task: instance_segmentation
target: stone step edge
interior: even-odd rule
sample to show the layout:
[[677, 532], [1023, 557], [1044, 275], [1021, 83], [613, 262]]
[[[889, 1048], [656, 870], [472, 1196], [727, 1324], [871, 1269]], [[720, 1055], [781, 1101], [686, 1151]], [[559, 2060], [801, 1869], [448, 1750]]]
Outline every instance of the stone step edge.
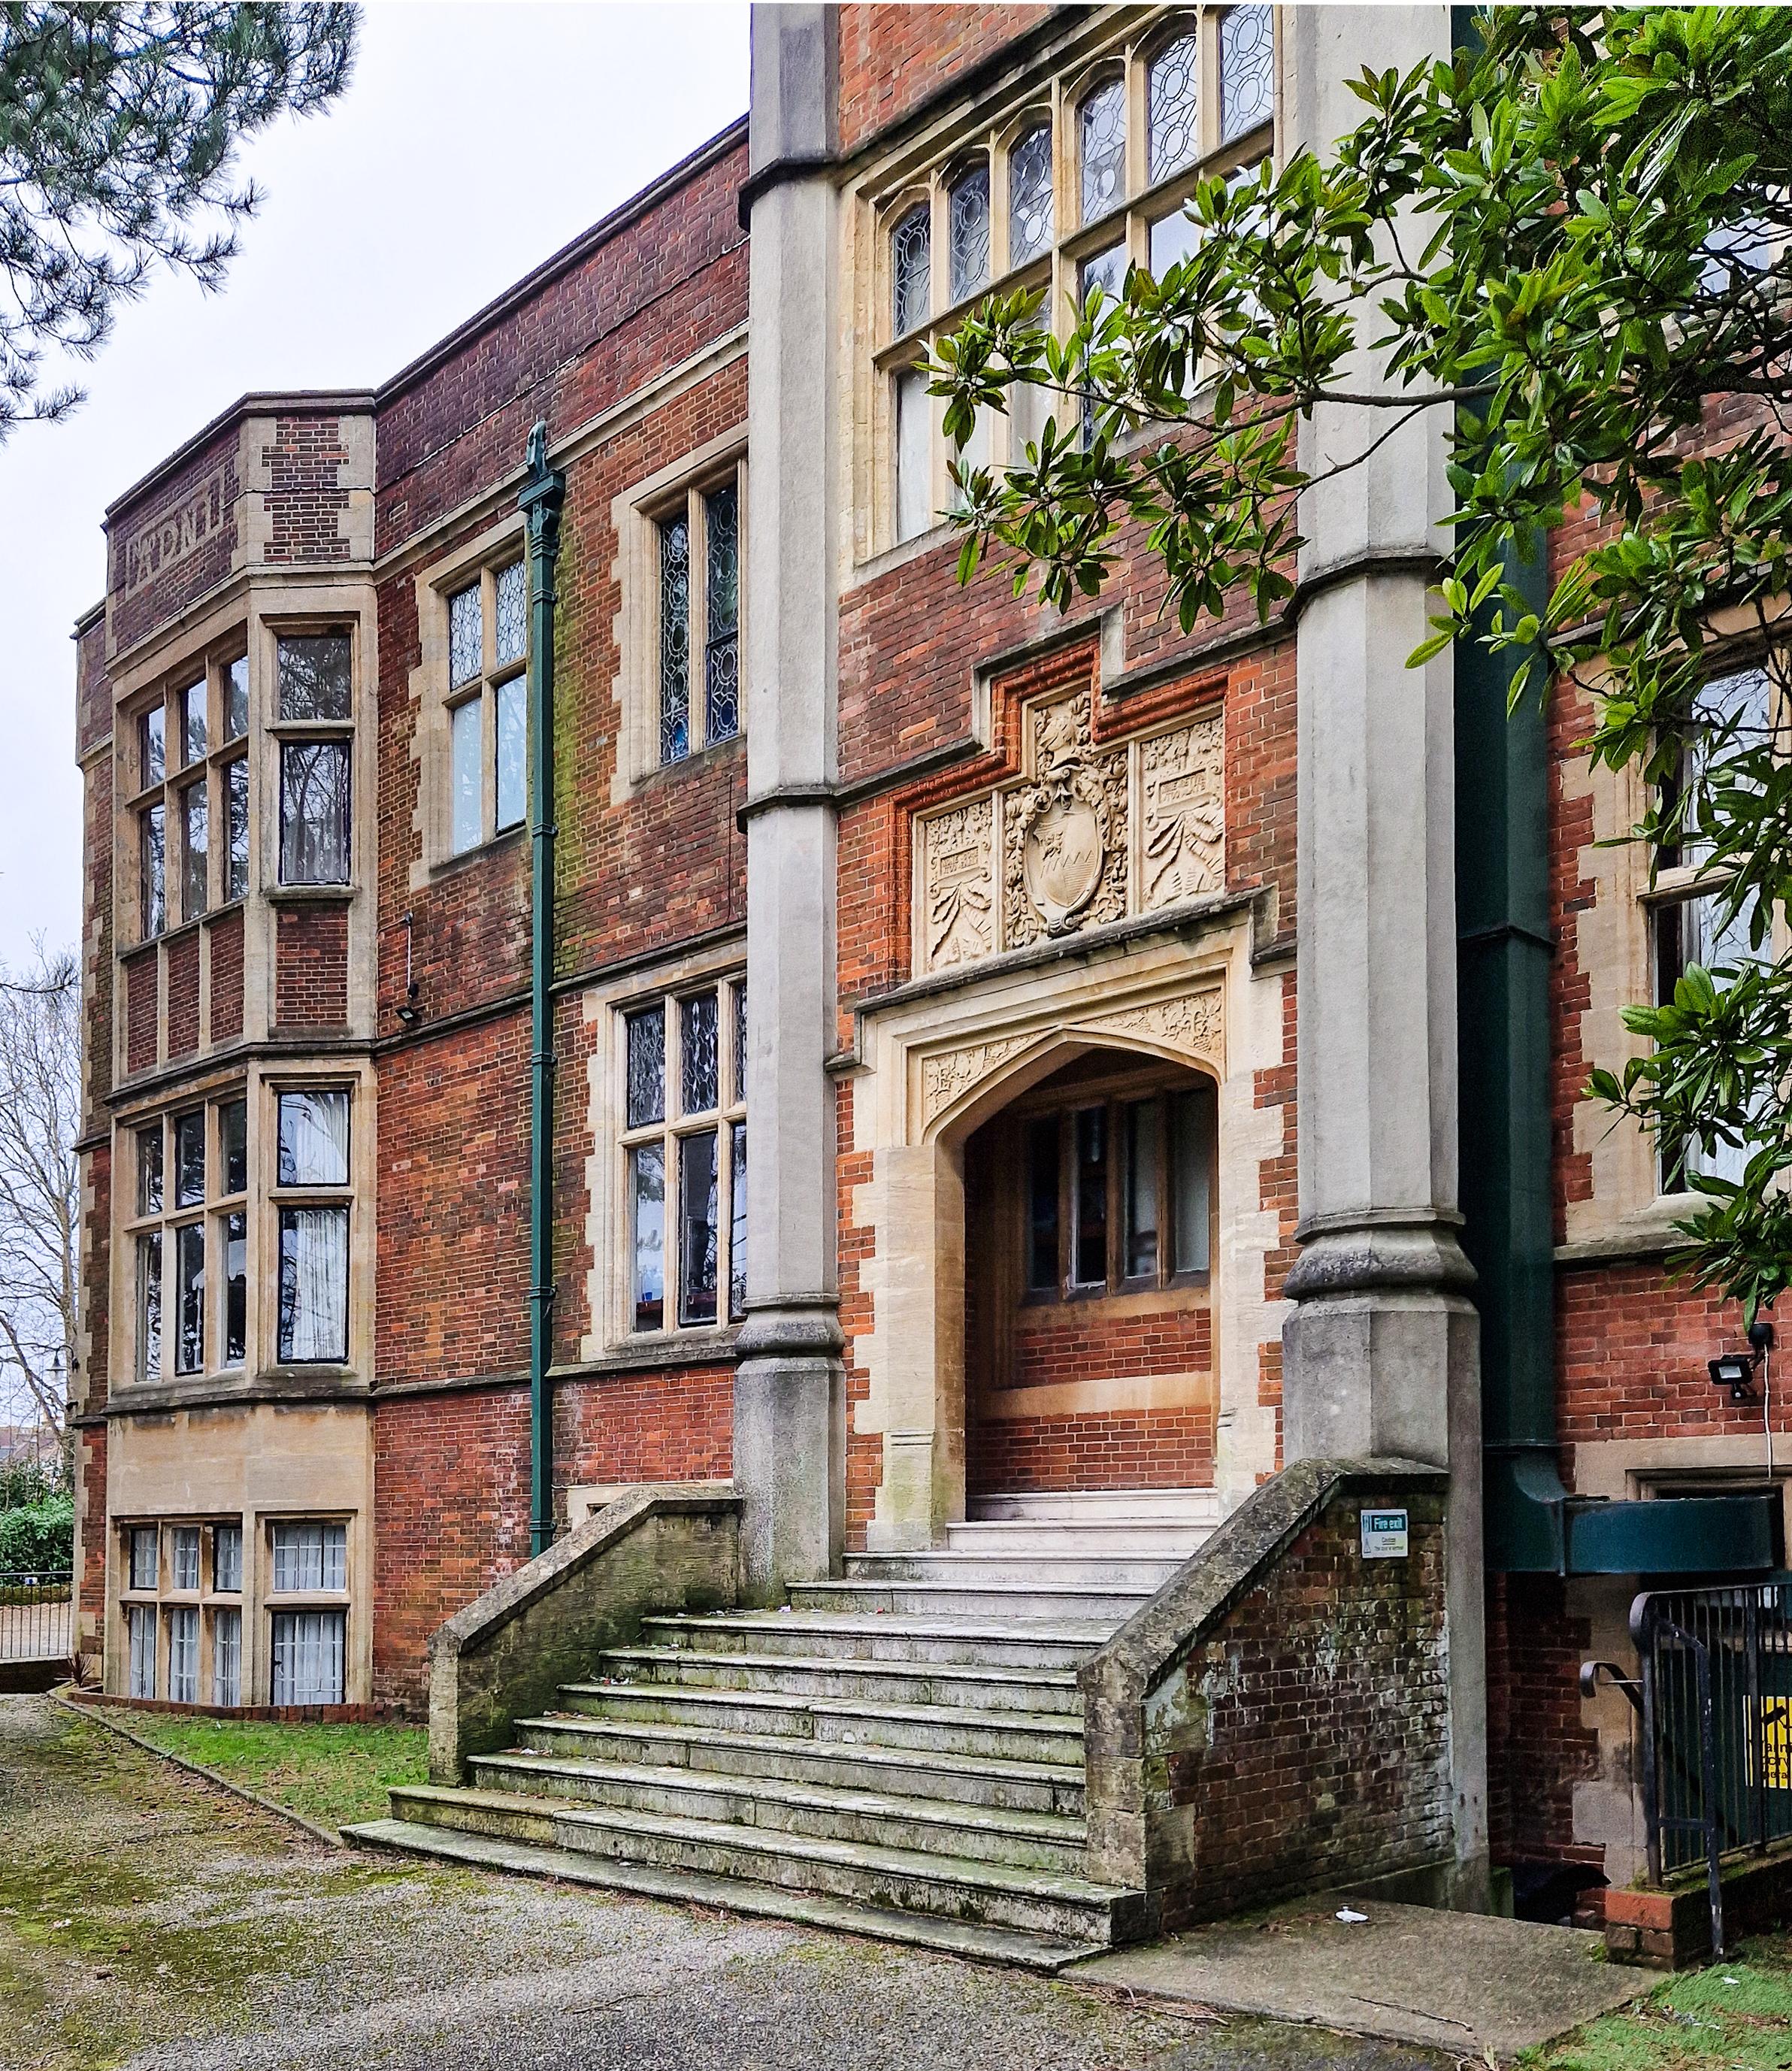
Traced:
[[963, 1804], [954, 1801], [855, 1791], [842, 1786], [795, 1783], [781, 1778], [752, 1777], [679, 1765], [658, 1766], [587, 1761], [520, 1748], [470, 1757], [474, 1767], [503, 1766], [520, 1774], [563, 1774], [584, 1780], [618, 1782], [648, 1787], [693, 1790], [767, 1799], [799, 1808], [1011, 1833], [1034, 1839], [1079, 1845], [1086, 1841], [1086, 1822], [1075, 1815]]
[[1099, 1648], [1113, 1634], [1107, 1620], [1093, 1620], [1060, 1627], [1034, 1624], [1010, 1625], [982, 1616], [958, 1621], [895, 1613], [860, 1613], [794, 1610], [773, 1612], [652, 1614], [642, 1619], [643, 1628], [778, 1632], [846, 1638], [881, 1638], [1007, 1644], [1031, 1643]]
[[512, 1794], [427, 1785], [394, 1786], [389, 1793], [394, 1806], [418, 1802], [468, 1807], [476, 1811], [517, 1816], [669, 1843], [728, 1848], [735, 1851], [1002, 1893], [1006, 1897], [1095, 1909], [1113, 1906], [1131, 1895], [1125, 1889], [1068, 1873], [795, 1834], [788, 1831], [622, 1809], [575, 1806]]
[[[997, 1782], [1081, 1786], [1085, 1774], [1080, 1765], [859, 1742], [817, 1742], [783, 1735], [759, 1735], [703, 1724], [605, 1720], [584, 1712], [522, 1716], [513, 1721], [513, 1730], [521, 1733], [533, 1729], [570, 1732], [593, 1737], [646, 1737], [718, 1747], [743, 1753], [788, 1753], [793, 1749], [819, 1752], [827, 1758], [970, 1776], [983, 1776]], [[699, 1770], [692, 1773], [725, 1776], [735, 1772]]]
[[[1080, 1585], [1061, 1582], [1029, 1583], [918, 1576], [871, 1577], [849, 1574], [821, 1581], [790, 1585], [792, 1598], [818, 1593], [868, 1593], [880, 1591], [925, 1592], [948, 1600], [955, 1596], [999, 1597], [1022, 1602], [1035, 1600], [1126, 1597], [1144, 1604], [1158, 1592], [1146, 1586], [1096, 1581]], [[1006, 1630], [1028, 1636], [1035, 1622], [1018, 1618], [1006, 1622]]]
[[835, 1674], [885, 1675], [908, 1680], [944, 1680], [980, 1683], [999, 1688], [1037, 1686], [1069, 1692], [1078, 1688], [1077, 1671], [1068, 1668], [1036, 1668], [966, 1663], [921, 1663], [903, 1660], [888, 1661], [862, 1656], [829, 1657], [724, 1651], [713, 1652], [685, 1647], [604, 1648], [599, 1660], [661, 1666], [695, 1664], [716, 1667], [773, 1667], [781, 1671]]
[[559, 1686], [560, 1694], [601, 1699], [609, 1696], [803, 1712], [829, 1716], [896, 1721], [913, 1724], [951, 1725], [1003, 1733], [1082, 1737], [1085, 1724], [1082, 1712], [1042, 1713], [1017, 1710], [988, 1712], [951, 1706], [888, 1704], [793, 1692], [631, 1682], [596, 1683], [575, 1682]]
[[688, 1871], [674, 1871], [388, 1819], [344, 1827], [343, 1839], [365, 1848], [439, 1858], [479, 1867], [793, 1923], [933, 1950], [972, 1960], [1050, 1974], [1103, 1951], [1101, 1945], [1081, 1943], [1007, 1928], [953, 1921], [937, 1916], [884, 1911], [822, 1894], [808, 1893]]

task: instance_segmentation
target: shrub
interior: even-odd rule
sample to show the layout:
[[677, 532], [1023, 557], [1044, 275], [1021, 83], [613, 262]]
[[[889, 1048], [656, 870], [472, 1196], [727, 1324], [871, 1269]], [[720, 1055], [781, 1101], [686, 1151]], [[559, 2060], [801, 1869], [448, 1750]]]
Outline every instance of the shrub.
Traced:
[[0, 1512], [0, 1572], [66, 1570], [72, 1566], [74, 1516], [72, 1500], [64, 1495], [50, 1495], [31, 1504]]

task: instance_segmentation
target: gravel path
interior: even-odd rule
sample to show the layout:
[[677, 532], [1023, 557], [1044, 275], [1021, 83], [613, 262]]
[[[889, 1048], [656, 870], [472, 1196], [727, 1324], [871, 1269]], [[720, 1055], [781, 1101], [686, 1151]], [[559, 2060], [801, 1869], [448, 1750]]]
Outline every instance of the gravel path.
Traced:
[[368, 2067], [370, 2071], [1442, 2071], [1449, 2061], [1419, 2050], [1109, 1999], [1017, 1973], [623, 1897], [332, 1851], [42, 1699], [0, 1697], [0, 2064], [42, 2071], [263, 2071], [263, 2067]]

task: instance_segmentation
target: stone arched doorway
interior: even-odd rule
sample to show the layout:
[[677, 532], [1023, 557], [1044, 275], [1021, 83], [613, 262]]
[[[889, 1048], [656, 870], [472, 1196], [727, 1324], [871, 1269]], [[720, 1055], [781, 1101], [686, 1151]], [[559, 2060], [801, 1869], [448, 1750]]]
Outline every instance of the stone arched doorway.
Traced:
[[1103, 1044], [1073, 1048], [956, 1142], [964, 1212], [964, 1487], [968, 1514], [1017, 1496], [1049, 1511], [1048, 1499], [1210, 1487], [1215, 1469], [1219, 1140], [1217, 1081], [1212, 1072], [1157, 1055]]

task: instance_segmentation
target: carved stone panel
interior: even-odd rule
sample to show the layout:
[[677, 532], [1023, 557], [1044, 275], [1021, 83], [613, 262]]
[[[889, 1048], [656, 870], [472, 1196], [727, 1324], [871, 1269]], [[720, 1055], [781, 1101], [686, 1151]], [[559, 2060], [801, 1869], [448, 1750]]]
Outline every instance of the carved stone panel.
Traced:
[[992, 797], [986, 795], [921, 823], [920, 845], [921, 969], [934, 971], [986, 955], [995, 947], [994, 879], [992, 832], [994, 808]]
[[1104, 1016], [1089, 1024], [1091, 1031], [1125, 1040], [1152, 1041], [1224, 1068], [1224, 1030], [1222, 994], [1216, 989], [1146, 1003]]
[[1005, 797], [1003, 814], [1006, 946], [1015, 947], [1123, 916], [1127, 908], [1128, 789], [1125, 751], [1095, 751], [1090, 740], [1089, 693], [1035, 707], [1030, 715], [1031, 780]]
[[929, 1123], [957, 1101], [966, 1091], [994, 1072], [1033, 1039], [1029, 1036], [1018, 1036], [975, 1044], [925, 1059], [921, 1073], [922, 1125]]
[[1217, 715], [1145, 742], [1142, 749], [1142, 910], [1149, 911], [1222, 888], [1224, 881], [1224, 732], [1222, 717]]

